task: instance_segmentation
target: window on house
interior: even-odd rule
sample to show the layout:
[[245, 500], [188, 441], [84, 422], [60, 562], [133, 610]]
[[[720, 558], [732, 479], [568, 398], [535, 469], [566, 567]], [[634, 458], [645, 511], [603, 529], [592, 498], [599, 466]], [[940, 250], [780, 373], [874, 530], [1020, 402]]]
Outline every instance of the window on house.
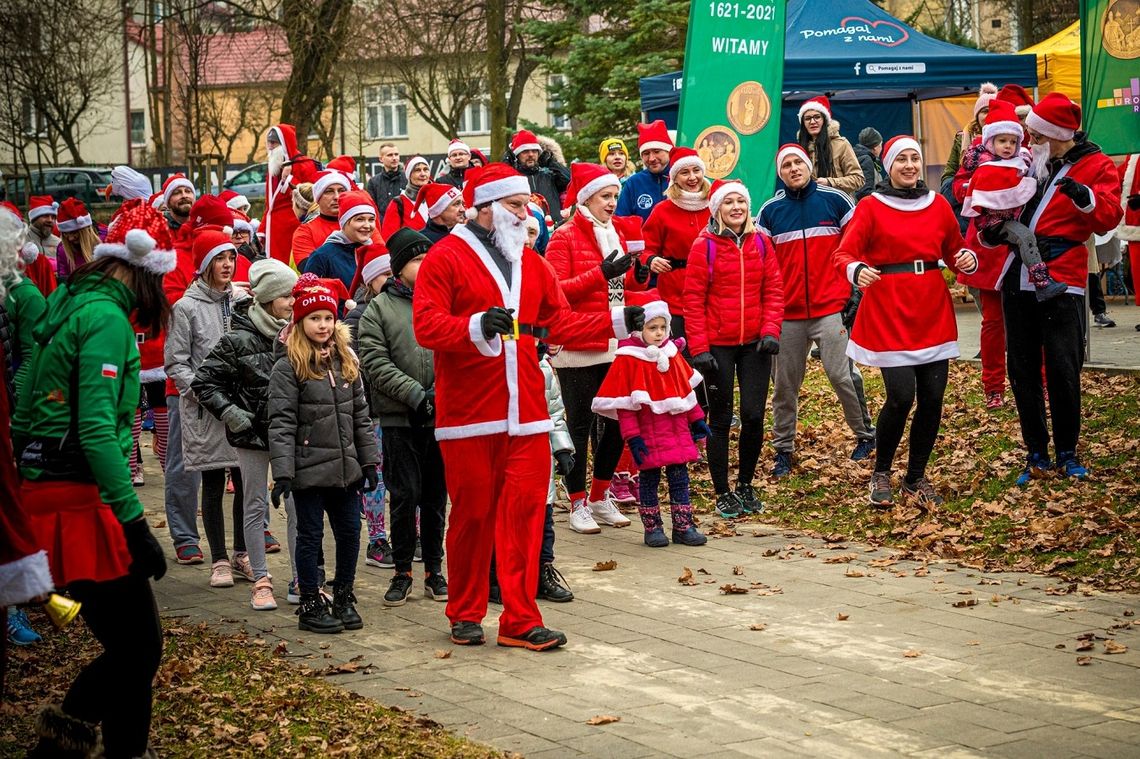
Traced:
[[995, 29], [1002, 27], [1002, 19], [993, 19], [991, 22], [991, 27]]
[[407, 112], [406, 91], [402, 85], [385, 84], [364, 88], [365, 121], [366, 138], [372, 140], [380, 139], [407, 138]]
[[24, 97], [21, 102], [21, 122], [25, 136], [32, 137], [41, 137], [46, 136], [46, 133], [44, 121], [30, 98]]
[[132, 110], [130, 113], [130, 136], [132, 145], [141, 146], [146, 144], [145, 115], [145, 111], [141, 110]]
[[565, 85], [565, 77], [561, 75], [551, 75], [548, 80], [547, 88], [548, 96], [548, 111], [550, 115], [550, 124], [553, 128], [561, 130], [569, 130], [571, 126], [569, 117], [563, 113], [564, 104], [554, 90]]
[[481, 100], [470, 104], [463, 111], [459, 124], [458, 135], [464, 135], [487, 134], [490, 130], [490, 116], [488, 102]]

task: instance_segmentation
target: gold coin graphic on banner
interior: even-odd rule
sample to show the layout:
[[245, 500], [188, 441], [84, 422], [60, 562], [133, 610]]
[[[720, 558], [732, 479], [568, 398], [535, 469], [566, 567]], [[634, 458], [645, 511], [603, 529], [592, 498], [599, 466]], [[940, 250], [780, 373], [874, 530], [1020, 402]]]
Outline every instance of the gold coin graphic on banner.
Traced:
[[1140, 58], [1140, 3], [1135, 0], [1113, 0], [1107, 3], [1102, 23], [1102, 47], [1112, 57], [1126, 60]]
[[696, 139], [695, 143], [698, 154], [705, 164], [707, 176], [718, 179], [727, 176], [735, 167], [739, 158], [740, 141], [736, 133], [729, 127], [721, 125], [713, 125], [703, 130]]
[[752, 135], [761, 130], [768, 122], [771, 116], [771, 103], [762, 85], [755, 81], [746, 81], [734, 88], [728, 98], [726, 107], [729, 123], [742, 135]]

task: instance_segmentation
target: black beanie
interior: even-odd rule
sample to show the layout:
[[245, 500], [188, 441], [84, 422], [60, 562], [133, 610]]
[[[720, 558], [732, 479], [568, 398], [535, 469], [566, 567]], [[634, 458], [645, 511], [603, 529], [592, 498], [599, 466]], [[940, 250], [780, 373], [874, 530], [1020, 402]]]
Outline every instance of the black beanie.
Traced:
[[387, 244], [393, 274], [398, 277], [405, 265], [418, 256], [426, 254], [431, 246], [430, 240], [417, 231], [405, 227], [399, 229], [388, 239]]
[[866, 127], [858, 134], [858, 140], [860, 144], [868, 148], [872, 148], [883, 143], [883, 139], [881, 133], [873, 127]]

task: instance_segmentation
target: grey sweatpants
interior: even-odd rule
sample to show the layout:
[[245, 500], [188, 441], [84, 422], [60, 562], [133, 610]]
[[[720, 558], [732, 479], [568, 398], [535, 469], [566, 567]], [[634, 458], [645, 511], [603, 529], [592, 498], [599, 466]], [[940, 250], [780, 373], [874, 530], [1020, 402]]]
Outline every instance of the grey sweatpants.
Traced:
[[813, 341], [819, 345], [823, 367], [843, 409], [846, 421], [858, 440], [874, 439], [874, 432], [861, 390], [856, 388], [853, 376], [858, 370], [846, 355], [848, 335], [839, 313], [811, 319], [785, 320], [781, 329], [780, 352], [776, 357], [775, 384], [773, 398], [773, 444], [777, 451], [793, 452], [796, 432], [799, 394], [804, 377], [810, 349]]
[[266, 559], [264, 532], [268, 514], [269, 504], [267, 496], [268, 469], [270, 457], [268, 451], [264, 451], [235, 447], [243, 485], [243, 528], [246, 547], [255, 578], [260, 579], [268, 575]]
[[186, 545], [199, 545], [199, 534], [197, 529], [198, 497], [201, 481], [201, 472], [185, 470], [182, 442], [182, 431], [180, 419], [180, 396], [174, 395], [166, 398], [168, 413], [168, 437], [164, 486], [165, 508], [170, 534], [176, 549]]

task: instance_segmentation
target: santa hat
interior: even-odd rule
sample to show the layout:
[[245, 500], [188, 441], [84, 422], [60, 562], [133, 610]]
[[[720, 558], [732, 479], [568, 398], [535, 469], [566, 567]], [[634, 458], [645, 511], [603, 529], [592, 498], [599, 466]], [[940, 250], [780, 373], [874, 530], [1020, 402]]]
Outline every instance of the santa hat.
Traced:
[[961, 215], [965, 217], [979, 216], [979, 208], [989, 211], [1009, 210], [1021, 207], [1033, 197], [1037, 189], [1037, 182], [1032, 176], [1022, 176], [1023, 168], [1020, 160], [1012, 161], [994, 161], [981, 164], [974, 172], [964, 198]]
[[292, 293], [295, 299], [293, 309], [293, 323], [301, 322], [306, 316], [317, 311], [324, 310], [330, 311], [336, 317], [338, 313], [338, 300], [333, 290], [324, 283], [312, 273], [306, 273], [300, 276], [293, 288]]
[[175, 173], [164, 181], [161, 191], [164, 204], [169, 204], [171, 196], [175, 190], [181, 187], [187, 188], [194, 194], [196, 194], [195, 187], [185, 175], [181, 173]]
[[350, 177], [355, 176], [357, 166], [354, 158], [347, 155], [341, 155], [329, 161], [326, 165], [326, 169], [338, 171]]
[[606, 187], [621, 188], [620, 180], [611, 172], [603, 166], [596, 164], [581, 162], [571, 163], [571, 179], [565, 196], [578, 204], [582, 204], [593, 195]]
[[1051, 92], [1032, 108], [1026, 119], [1026, 126], [1046, 137], [1060, 141], [1067, 141], [1072, 139], [1081, 126], [1081, 108], [1062, 93]]
[[416, 208], [425, 207], [427, 218], [435, 218], [445, 211], [454, 201], [462, 196], [461, 191], [452, 185], [434, 182], [429, 182], [422, 186], [418, 192], [415, 204]]
[[990, 105], [982, 131], [982, 142], [989, 150], [990, 140], [997, 135], [1011, 135], [1016, 137], [1019, 143], [1024, 138], [1024, 132], [1013, 105], [1003, 100], [994, 98]]
[[785, 158], [791, 155], [797, 155], [806, 164], [809, 174], [813, 169], [813, 163], [805, 150], [798, 143], [789, 143], [781, 146], [778, 151], [776, 158], [776, 165], [778, 172]]
[[345, 191], [352, 190], [351, 181], [343, 173], [333, 170], [326, 170], [319, 173], [317, 178], [313, 183], [312, 191], [314, 200], [318, 200], [326, 189], [332, 186], [337, 185], [341, 186]]
[[339, 225], [343, 229], [352, 218], [358, 215], [371, 213], [375, 216], [379, 214], [373, 200], [367, 192], [362, 190], [351, 190], [342, 194], [339, 199]]
[[252, 226], [248, 220], [244, 218], [235, 217], [233, 224], [233, 231], [235, 232], [243, 231], [252, 234], [253, 230]]
[[196, 230], [208, 227], [219, 229], [229, 236], [232, 232], [234, 217], [233, 211], [219, 197], [207, 194], [202, 196], [195, 201], [191, 208], [188, 222], [192, 230]]
[[740, 193], [744, 198], [750, 207], [751, 201], [750, 194], [746, 186], [738, 180], [731, 179], [729, 180], [719, 180], [712, 185], [709, 196], [709, 210], [712, 218], [716, 220], [720, 206], [728, 195], [734, 193]]
[[23, 214], [12, 202], [5, 200], [0, 202], [0, 208], [7, 210], [17, 217], [22, 223], [23, 219]]
[[464, 203], [467, 208], [466, 215], [473, 219], [477, 213], [477, 207], [498, 200], [515, 195], [523, 194], [528, 196], [532, 193], [527, 178], [505, 163], [494, 162], [482, 167], [477, 167], [468, 170], [465, 176], [466, 181], [463, 190]]
[[247, 197], [231, 189], [227, 188], [219, 193], [218, 197], [231, 209], [236, 212], [245, 212], [249, 210], [251, 204]]
[[472, 149], [465, 143], [457, 138], [451, 140], [448, 147], [447, 154], [449, 156], [454, 152], [464, 152], [470, 154]]
[[27, 216], [29, 222], [46, 215], [55, 215], [58, 211], [59, 205], [50, 195], [40, 195], [29, 197], [29, 208]]
[[165, 218], [144, 199], [136, 198], [125, 203], [120, 208], [113, 223], [108, 231], [106, 239], [94, 248], [93, 258], [115, 257], [154, 274], [166, 274], [175, 268], [177, 260], [169, 226]]
[[516, 157], [522, 152], [528, 150], [536, 150], [541, 151], [541, 147], [535, 134], [528, 130], [523, 129], [518, 131], [514, 136], [511, 143], [511, 150]]
[[899, 135], [887, 141], [884, 145], [882, 155], [882, 163], [884, 168], [884, 172], [889, 176], [891, 166], [896, 158], [905, 150], [912, 149], [918, 152], [921, 161], [922, 157], [922, 151], [920, 145], [914, 137], [907, 135]]
[[79, 199], [73, 197], [64, 200], [59, 209], [57, 219], [57, 225], [60, 233], [75, 232], [86, 227], [92, 226], [92, 219], [87, 209]]
[[1035, 104], [1033, 99], [1023, 86], [1015, 84], [1006, 84], [998, 92], [996, 96], [996, 100], [1002, 100], [1011, 104], [1014, 106], [1016, 114], [1020, 117], [1026, 116]]
[[391, 258], [385, 246], [379, 243], [371, 243], [361, 247], [359, 251], [362, 255], [361, 279], [363, 283], [368, 283], [384, 273], [392, 273]]
[[164, 199], [161, 191], [153, 193], [149, 196], [147, 201], [149, 205], [157, 210], [161, 210], [164, 206]]
[[975, 121], [982, 108], [988, 107], [996, 97], [998, 93], [997, 87], [993, 83], [985, 82], [980, 86], [979, 95], [973, 107], [973, 114]]
[[24, 243], [20, 249], [19, 253], [21, 261], [26, 265], [32, 265], [41, 254], [40, 248], [34, 243], [29, 241]]
[[419, 155], [415, 155], [408, 160], [405, 166], [404, 171], [406, 178], [410, 180], [410, 177], [415, 166], [419, 164], [422, 164], [430, 168], [430, 164], [426, 159]]
[[154, 192], [151, 180], [128, 166], [120, 165], [113, 168], [111, 173], [112, 177], [111, 190], [113, 195], [117, 195], [125, 200], [129, 200], [137, 198], [150, 198]]
[[196, 273], [201, 277], [210, 266], [215, 257], [219, 254], [226, 251], [236, 251], [229, 234], [212, 227], [207, 227], [193, 232], [193, 254]]
[[804, 102], [800, 107], [797, 114], [797, 119], [801, 124], [805, 114], [810, 111], [815, 111], [821, 113], [826, 121], [832, 121], [832, 113], [829, 99], [825, 96], [821, 95], [810, 99]]
[[675, 181], [676, 175], [681, 169], [689, 167], [699, 167], [703, 172], [707, 170], [704, 162], [699, 156], [697, 152], [691, 148], [680, 146], [676, 146], [670, 151], [669, 158], [669, 176], [670, 182]]
[[638, 123], [638, 149], [639, 153], [649, 150], [661, 150], [670, 151], [674, 146], [673, 142], [669, 135], [664, 121], [659, 119], [647, 124]]
[[637, 215], [629, 216], [614, 216], [612, 220], [615, 227], [626, 240], [626, 252], [634, 254], [645, 250], [645, 242], [643, 228], [643, 220]]

